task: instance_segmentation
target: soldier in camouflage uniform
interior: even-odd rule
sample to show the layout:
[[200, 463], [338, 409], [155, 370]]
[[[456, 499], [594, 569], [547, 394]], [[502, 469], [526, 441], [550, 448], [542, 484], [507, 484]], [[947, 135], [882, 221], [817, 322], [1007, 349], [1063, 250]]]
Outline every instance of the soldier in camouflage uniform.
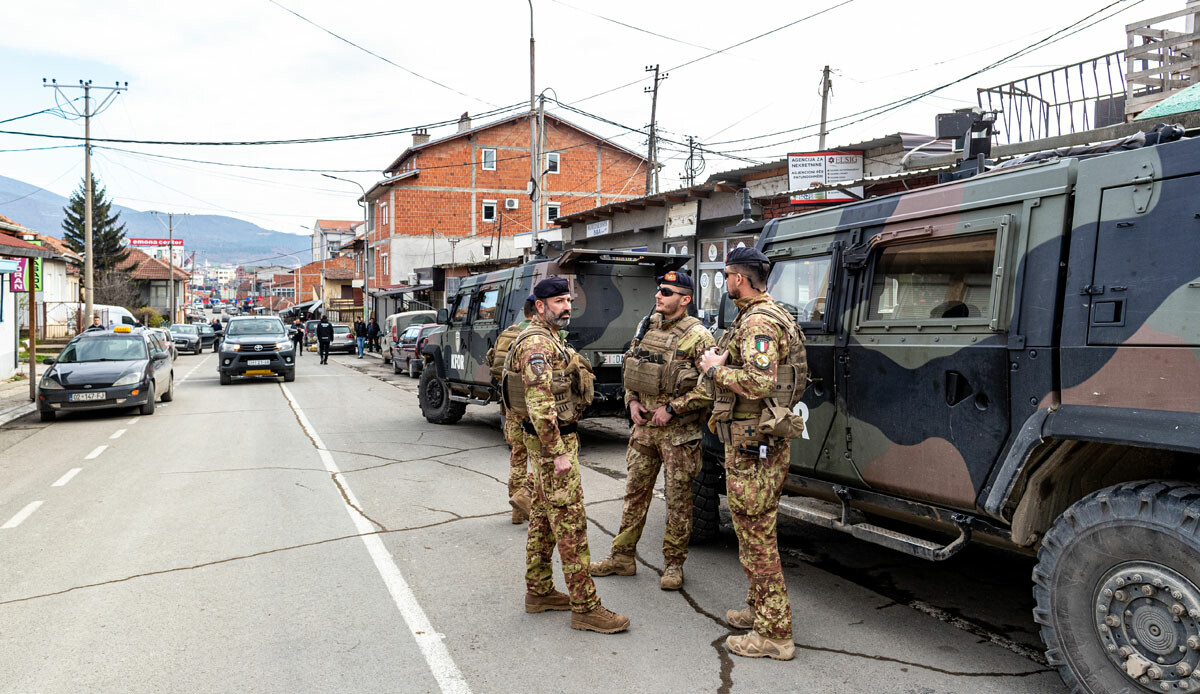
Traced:
[[[504, 425], [505, 442], [510, 446], [510, 472], [508, 480], [509, 501], [513, 509], [511, 517], [512, 524], [520, 524], [530, 517], [533, 495], [533, 475], [528, 469], [527, 462], [528, 458], [520, 418], [508, 414], [502, 403], [500, 407]], [[530, 293], [525, 302], [523, 308], [524, 319], [501, 332], [494, 345], [486, 354], [486, 361], [497, 382], [502, 375], [503, 368], [508, 352], [516, 338], [529, 324], [536, 313], [534, 296]]]
[[794, 657], [790, 606], [778, 549], [776, 526], [778, 503], [791, 458], [789, 440], [770, 438], [757, 431], [763, 400], [774, 392], [779, 362], [789, 354], [794, 340], [802, 339], [793, 319], [790, 327], [778, 319], [772, 298], [765, 291], [770, 260], [755, 248], [737, 248], [728, 255], [725, 268], [726, 290], [739, 310], [738, 319], [722, 339], [723, 351], [712, 349], [701, 357], [701, 367], [715, 386], [718, 403], [712, 422], [717, 422], [722, 394], [729, 394], [730, 411], [723, 434], [728, 503], [739, 544], [739, 559], [750, 582], [746, 609], [727, 611], [726, 621], [735, 628], [753, 629], [749, 634], [728, 636], [726, 647], [737, 655], [788, 660]]
[[620, 529], [611, 546], [610, 556], [590, 566], [592, 576], [618, 575], [629, 576], [636, 574], [635, 551], [645, 524], [655, 482], [661, 466], [664, 470], [667, 516], [663, 544], [665, 568], [659, 585], [663, 590], [678, 590], [683, 584], [683, 564], [686, 559], [692, 523], [693, 497], [691, 482], [701, 466], [700, 412], [712, 403], [704, 384], [699, 381], [698, 359], [715, 341], [699, 320], [686, 314], [694, 289], [693, 280], [683, 271], [671, 271], [658, 278], [655, 311], [646, 327], [633, 342], [624, 360], [627, 405], [634, 423], [627, 452], [627, 481]]
[[[526, 447], [534, 474], [535, 495], [530, 518], [527, 548], [525, 611], [572, 610], [571, 628], [608, 633], [624, 631], [630, 620], [602, 607], [588, 570], [590, 556], [587, 540], [587, 525], [578, 460], [578, 439], [574, 424], [591, 399], [591, 367], [567, 345], [558, 331], [569, 323], [571, 302], [567, 281], [553, 276], [535, 285], [537, 315], [517, 339], [510, 352], [502, 386], [509, 411], [522, 416]], [[557, 544], [570, 596], [554, 591], [552, 576], [552, 553]]]

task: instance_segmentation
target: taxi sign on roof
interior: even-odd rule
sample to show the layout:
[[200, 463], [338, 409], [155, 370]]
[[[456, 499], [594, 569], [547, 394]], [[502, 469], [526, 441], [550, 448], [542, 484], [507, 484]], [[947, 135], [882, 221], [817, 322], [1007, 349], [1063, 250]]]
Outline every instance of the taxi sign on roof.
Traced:
[[113, 327], [113, 333], [131, 333], [131, 326], [123, 325]]

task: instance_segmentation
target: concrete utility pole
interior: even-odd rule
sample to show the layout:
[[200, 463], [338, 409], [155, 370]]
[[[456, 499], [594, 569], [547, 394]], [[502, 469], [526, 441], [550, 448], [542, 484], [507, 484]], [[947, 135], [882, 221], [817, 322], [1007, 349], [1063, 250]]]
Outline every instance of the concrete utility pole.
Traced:
[[[112, 102], [119, 93], [128, 89], [128, 81], [123, 84], [118, 82], [112, 87], [103, 87], [93, 86], [91, 80], [80, 80], [78, 85], [58, 85], [56, 81], [43, 79], [43, 86], [53, 88], [80, 118], [85, 120], [85, 208], [84, 252], [85, 256], [84, 279], [85, 309], [84, 319], [89, 325], [92, 318], [94, 289], [93, 216], [93, 196], [91, 171], [90, 124], [91, 118], [103, 112]], [[74, 104], [73, 100], [67, 97], [63, 89], [83, 89], [84, 110], [81, 114]], [[94, 110], [90, 107], [90, 93], [92, 89], [107, 90], [108, 94]]]
[[669, 77], [668, 73], [660, 73], [658, 63], [645, 68], [646, 72], [654, 72], [654, 81], [652, 86], [644, 88], [644, 93], [652, 93], [652, 105], [650, 123], [650, 131], [648, 149], [648, 165], [646, 175], [645, 194], [649, 195], [657, 191], [658, 185], [657, 156], [656, 129], [656, 109], [659, 83]]
[[530, 11], [530, 81], [529, 106], [530, 136], [529, 140], [530, 156], [530, 179], [528, 184], [531, 206], [531, 233], [536, 237], [537, 224], [536, 219], [536, 203], [540, 196], [539, 185], [539, 171], [538, 164], [539, 154], [537, 145], [535, 98], [535, 51], [534, 28], [534, 13], [532, 0], [528, 0]]
[[[543, 222], [543, 196], [545, 177], [547, 166], [543, 163], [538, 166], [539, 175], [537, 184], [538, 190], [537, 200], [533, 203], [531, 212], [533, 224], [531, 226], [532, 237], [536, 239], [538, 230]], [[543, 94], [539, 99], [538, 122], [538, 144], [537, 148], [540, 160], [541, 155], [545, 150], [545, 127], [544, 123], [545, 109], [545, 98]]]
[[176, 323], [176, 300], [174, 288], [175, 282], [173, 276], [174, 272], [173, 263], [173, 218], [176, 213], [167, 212], [166, 213], [152, 212], [156, 217], [165, 214], [168, 218], [167, 228], [168, 232], [168, 265], [169, 269], [168, 278], [168, 294], [169, 298], [168, 319], [170, 325]]
[[826, 143], [827, 127], [827, 114], [828, 100], [832, 85], [830, 77], [830, 69], [827, 64], [823, 70], [821, 89], [821, 96], [822, 100], [820, 121], [819, 144], [819, 150], [824, 151]]

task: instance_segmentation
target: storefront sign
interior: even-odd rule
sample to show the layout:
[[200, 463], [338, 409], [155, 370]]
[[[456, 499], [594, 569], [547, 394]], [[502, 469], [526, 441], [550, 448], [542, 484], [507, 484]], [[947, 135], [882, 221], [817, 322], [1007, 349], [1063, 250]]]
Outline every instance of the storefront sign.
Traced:
[[674, 205], [668, 208], [664, 237], [669, 238], [695, 236], [697, 227], [699, 204], [699, 199], [688, 202]]
[[[824, 186], [836, 183], [858, 180], [863, 177], [863, 153], [859, 151], [840, 151], [835, 152], [795, 153], [788, 155], [789, 190], [796, 190]], [[823, 204], [849, 202], [861, 198], [864, 189], [860, 186], [848, 189], [858, 197], [835, 190], [793, 195], [790, 204]]]
[[172, 239], [142, 238], [129, 238], [127, 240], [130, 247], [156, 247], [175, 246], [182, 247], [184, 244], [183, 240], [178, 238]]
[[28, 265], [28, 258], [16, 258], [15, 260], [18, 266], [17, 270], [9, 275], [10, 291], [17, 293], [23, 293], [29, 291], [27, 282], [26, 273]]
[[586, 225], [586, 237], [590, 238], [602, 235], [606, 235], [610, 232], [611, 224], [611, 220], [600, 220], [602, 221], [593, 222]]

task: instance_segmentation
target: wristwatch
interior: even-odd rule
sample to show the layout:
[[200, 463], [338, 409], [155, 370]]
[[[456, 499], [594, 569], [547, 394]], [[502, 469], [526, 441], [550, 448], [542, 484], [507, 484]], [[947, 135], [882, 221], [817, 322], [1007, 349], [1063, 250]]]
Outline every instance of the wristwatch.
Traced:
[[674, 416], [677, 414], [673, 407], [669, 403], [665, 405], [665, 410], [669, 415]]
[[705, 374], [709, 379], [713, 379], [715, 373], [716, 365], [712, 365], [706, 370]]

